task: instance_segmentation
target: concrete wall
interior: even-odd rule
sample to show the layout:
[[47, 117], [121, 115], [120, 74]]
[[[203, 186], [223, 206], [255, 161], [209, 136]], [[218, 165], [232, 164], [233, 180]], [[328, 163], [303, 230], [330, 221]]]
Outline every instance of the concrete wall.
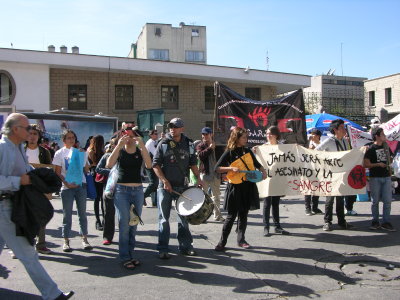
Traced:
[[50, 107], [49, 90], [50, 85], [49, 82], [49, 67], [46, 65], [40, 65], [24, 63], [14, 63], [0, 62], [0, 70], [5, 70], [11, 74], [15, 82], [16, 88], [16, 93], [15, 98], [12, 104], [16, 106], [16, 110], [21, 111], [43, 112], [48, 111]]
[[[384, 115], [387, 114], [392, 115], [400, 113], [400, 73], [396, 74], [366, 81], [365, 81], [364, 85], [366, 94], [366, 97], [369, 97], [369, 91], [375, 91], [375, 107], [371, 107], [376, 115], [380, 117], [382, 122], [386, 121], [391, 118]], [[392, 104], [385, 104], [385, 88], [392, 88]], [[388, 113], [383, 112], [382, 114], [382, 109], [386, 110]]]
[[[149, 49], [169, 49], [169, 60], [177, 62], [185, 62], [185, 50], [198, 51], [203, 51], [205, 56], [205, 64], [206, 62], [207, 53], [206, 44], [206, 27], [202, 26], [198, 26], [184, 25], [180, 27], [173, 27], [169, 24], [156, 24], [148, 23], [143, 27], [142, 31], [137, 40], [138, 52], [138, 58], [142, 58], [146, 59], [149, 58]], [[192, 36], [192, 29], [199, 29], [199, 36]], [[161, 28], [161, 35], [155, 35], [156, 28]]]

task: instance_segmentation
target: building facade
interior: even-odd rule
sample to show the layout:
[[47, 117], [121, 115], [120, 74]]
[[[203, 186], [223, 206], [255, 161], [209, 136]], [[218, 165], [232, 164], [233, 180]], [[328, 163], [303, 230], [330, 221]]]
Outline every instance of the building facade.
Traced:
[[161, 24], [147, 23], [144, 25], [136, 43], [132, 45], [131, 51], [128, 57], [137, 58], [168, 61], [207, 64], [207, 46], [206, 27], [202, 26], [186, 25], [182, 22], [179, 27], [174, 27], [170, 24]]
[[400, 73], [395, 74], [368, 80], [366, 80], [364, 84], [365, 88], [367, 106], [374, 114], [380, 118], [381, 122], [385, 122], [391, 119], [400, 113]]
[[341, 76], [331, 75], [319, 75], [311, 77], [311, 86], [304, 89], [304, 96], [306, 109], [310, 114], [317, 113], [324, 111], [328, 113], [348, 118], [355, 122], [365, 123], [369, 117], [364, 117], [370, 113], [365, 109], [364, 100], [364, 81], [368, 78], [358, 77]]
[[186, 122], [185, 130], [191, 137], [197, 137], [202, 127], [211, 125], [214, 117], [214, 107], [215, 101], [213, 87], [215, 81], [221, 82], [249, 98], [264, 100], [272, 99], [278, 94], [295, 90], [310, 85], [310, 76], [275, 72], [216, 66], [138, 59], [66, 53], [9, 49], [0, 49], [0, 70], [1, 78], [9, 77], [9, 82], [14, 82], [10, 91], [9, 86], [3, 90], [10, 95], [9, 100], [1, 104], [14, 106], [17, 112], [44, 112], [63, 108], [74, 111], [118, 117], [120, 122], [136, 120], [138, 111], [153, 109], [163, 109], [166, 122], [174, 117], [182, 117]]

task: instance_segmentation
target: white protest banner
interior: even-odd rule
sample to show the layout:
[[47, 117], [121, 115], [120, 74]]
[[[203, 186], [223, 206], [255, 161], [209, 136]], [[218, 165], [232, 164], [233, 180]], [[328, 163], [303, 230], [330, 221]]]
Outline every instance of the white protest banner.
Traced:
[[363, 151], [355, 149], [349, 151], [333, 152], [327, 152], [308, 149], [298, 145], [292, 144], [286, 145], [266, 145], [258, 146], [256, 151], [256, 156], [258, 160], [264, 167], [267, 171], [268, 177], [257, 184], [260, 197], [291, 195], [309, 195], [332, 196], [364, 194], [366, 183], [365, 170], [362, 166], [363, 156]]
[[372, 139], [371, 135], [369, 132], [365, 132], [353, 127], [349, 125], [348, 124], [347, 128], [350, 141], [352, 148], [354, 148], [358, 149], [365, 145], [365, 144], [373, 142]]
[[389, 141], [400, 141], [400, 114], [397, 115], [397, 116], [385, 123], [380, 126], [381, 127], [384, 129], [384, 132], [386, 136]]

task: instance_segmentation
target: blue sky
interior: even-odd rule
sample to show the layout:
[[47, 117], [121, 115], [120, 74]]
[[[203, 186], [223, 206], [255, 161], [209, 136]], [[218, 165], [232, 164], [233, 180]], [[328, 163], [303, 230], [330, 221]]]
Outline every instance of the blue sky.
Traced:
[[57, 49], [64, 44], [70, 48], [75, 45], [79, 46], [81, 53], [88, 54], [127, 57], [131, 43], [135, 43], [144, 23], [167, 23], [177, 27], [182, 20], [186, 24], [202, 25], [207, 27], [207, 64], [267, 70], [266, 56], [268, 51], [270, 71], [312, 75], [327, 73], [329, 69], [336, 69], [335, 75], [355, 76], [373, 78], [384, 76], [400, 72], [400, 0], [274, 0], [221, 1], [215, 0], [187, 1], [169, 0], [157, 1], [115, 0], [111, 1], [99, 0], [24, 0], [0, 0], [2, 30], [0, 36], [0, 47], [10, 48], [12, 43], [15, 49], [47, 50], [47, 45], [54, 44]]

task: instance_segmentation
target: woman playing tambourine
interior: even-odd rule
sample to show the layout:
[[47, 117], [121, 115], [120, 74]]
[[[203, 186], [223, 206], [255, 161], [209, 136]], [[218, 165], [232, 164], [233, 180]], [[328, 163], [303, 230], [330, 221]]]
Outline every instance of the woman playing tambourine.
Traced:
[[224, 251], [226, 243], [236, 217], [238, 216], [237, 239], [238, 246], [246, 249], [251, 247], [245, 239], [245, 233], [247, 225], [247, 219], [249, 210], [259, 208], [259, 201], [257, 185], [253, 182], [246, 180], [246, 173], [240, 171], [246, 171], [258, 169], [262, 172], [262, 178], [265, 179], [267, 175], [265, 170], [255, 157], [251, 150], [245, 146], [247, 143], [247, 130], [236, 126], [231, 132], [227, 145], [226, 150], [217, 163], [215, 169], [219, 173], [226, 173], [229, 180], [225, 193], [224, 209], [229, 213], [224, 221], [221, 238], [218, 244], [215, 248], [216, 251]]

